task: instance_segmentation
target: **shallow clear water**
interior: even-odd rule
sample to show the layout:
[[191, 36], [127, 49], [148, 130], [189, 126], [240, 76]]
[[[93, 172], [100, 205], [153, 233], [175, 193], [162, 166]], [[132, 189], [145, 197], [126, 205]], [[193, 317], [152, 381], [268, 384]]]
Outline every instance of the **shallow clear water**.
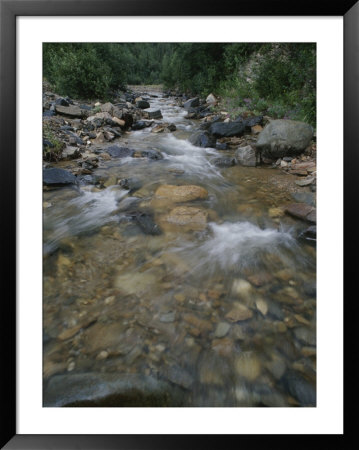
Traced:
[[[161, 109], [164, 121], [175, 123], [177, 132], [152, 134], [149, 129], [127, 133], [115, 143], [138, 150], [151, 148], [162, 152], [164, 160], [153, 161], [143, 158], [125, 158], [102, 162], [95, 174], [100, 176], [135, 179], [139, 188], [130, 193], [117, 185], [102, 189], [86, 186], [44, 192], [44, 324], [44, 403], [50, 405], [77, 404], [89, 400], [88, 406], [126, 406], [128, 401], [115, 393], [120, 381], [129, 377], [138, 396], [131, 406], [315, 406], [316, 355], [315, 328], [316, 323], [315, 248], [297, 238], [305, 225], [288, 217], [271, 218], [269, 210], [291, 201], [290, 193], [277, 186], [289, 176], [270, 168], [248, 168], [237, 166], [221, 169], [211, 165], [211, 159], [227, 152], [195, 147], [186, 140], [200, 123], [184, 119], [185, 112], [170, 99], [150, 98], [151, 108]], [[162, 184], [202, 186], [208, 191], [208, 198], [184, 204], [206, 211], [208, 225], [194, 229], [164, 223], [164, 217], [179, 204], [156, 200], [153, 193]], [[163, 231], [158, 235], [145, 234], [137, 222], [128, 219], [128, 211], [148, 211]], [[107, 386], [107, 395], [100, 394], [102, 385]]]

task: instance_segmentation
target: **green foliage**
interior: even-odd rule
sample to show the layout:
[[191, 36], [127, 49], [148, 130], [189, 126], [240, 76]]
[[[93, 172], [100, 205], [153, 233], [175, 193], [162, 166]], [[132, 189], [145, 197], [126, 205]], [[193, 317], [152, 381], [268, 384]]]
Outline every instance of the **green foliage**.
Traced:
[[211, 92], [225, 98], [229, 107], [264, 113], [278, 117], [286, 117], [306, 121], [315, 126], [316, 116], [316, 44], [304, 43], [125, 43], [121, 44], [111, 43], [48, 43], [43, 46], [43, 69], [44, 75], [60, 94], [80, 98], [92, 98], [107, 99], [111, 97], [112, 91], [124, 88], [126, 84], [163, 84], [170, 88], [176, 88], [190, 95], [207, 95]]
[[161, 80], [162, 61], [165, 55], [170, 49], [171, 44], [131, 43], [133, 44], [99, 43], [43, 43], [43, 76], [54, 86], [58, 93], [74, 97], [91, 99], [96, 98], [106, 99], [111, 97], [111, 91], [118, 89], [124, 89], [126, 84], [159, 84]]
[[43, 146], [43, 156], [44, 160], [51, 161], [57, 161], [61, 158], [62, 151], [65, 146], [63, 142], [56, 138], [56, 137], [48, 124], [45, 123], [43, 127], [43, 137], [50, 142], [50, 146]]
[[43, 65], [44, 75], [55, 88], [58, 93], [72, 97], [91, 98], [102, 97], [106, 97], [113, 82], [113, 77], [110, 66], [104, 61], [100, 59], [98, 53], [101, 49], [85, 44], [48, 44], [49, 48], [44, 44], [45, 49]]

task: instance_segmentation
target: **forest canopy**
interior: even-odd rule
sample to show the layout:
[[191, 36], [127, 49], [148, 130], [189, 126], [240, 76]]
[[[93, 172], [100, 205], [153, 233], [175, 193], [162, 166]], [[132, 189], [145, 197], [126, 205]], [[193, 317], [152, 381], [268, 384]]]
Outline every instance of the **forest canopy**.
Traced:
[[304, 120], [315, 125], [316, 115], [316, 45], [311, 43], [44, 43], [43, 48], [43, 75], [60, 94], [80, 98], [110, 98], [114, 90], [125, 89], [126, 85], [140, 85], [162, 84], [167, 88], [176, 89], [182, 93], [205, 96], [212, 92], [216, 95], [227, 98], [233, 108], [245, 106], [249, 109], [258, 112], [263, 112], [276, 117], [286, 117]]

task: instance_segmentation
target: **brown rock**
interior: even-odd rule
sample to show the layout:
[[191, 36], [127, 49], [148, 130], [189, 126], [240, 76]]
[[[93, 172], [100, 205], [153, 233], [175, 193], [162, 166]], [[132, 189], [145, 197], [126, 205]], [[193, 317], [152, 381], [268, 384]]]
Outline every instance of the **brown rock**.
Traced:
[[120, 127], [124, 127], [126, 123], [125, 121], [116, 117], [112, 117], [113, 122], [114, 122], [120, 126]]
[[307, 177], [307, 178], [300, 180], [295, 181], [295, 183], [299, 186], [304, 187], [302, 186], [307, 186], [313, 183], [314, 179], [314, 177]]
[[251, 129], [251, 133], [254, 134], [259, 134], [263, 129], [264, 128], [260, 125], [254, 125], [256, 126], [252, 126]]
[[193, 185], [184, 185], [180, 186], [170, 185], [162, 185], [157, 189], [155, 193], [155, 197], [165, 199], [170, 199], [173, 203], [191, 201], [201, 199], [205, 199], [209, 196], [207, 190], [199, 186]]
[[176, 230], [180, 225], [184, 231], [197, 230], [202, 230], [207, 226], [207, 222], [208, 212], [202, 208], [193, 207], [185, 206], [175, 207], [168, 215], [167, 214], [164, 218], [160, 219], [161, 225], [164, 230], [170, 230], [174, 227]]
[[258, 273], [250, 275], [247, 278], [252, 284], [258, 287], [262, 286], [265, 284], [266, 284], [272, 280], [272, 275], [267, 272], [258, 272]]
[[227, 338], [222, 338], [220, 339], [214, 339], [212, 342], [212, 348], [218, 355], [226, 357], [233, 355], [234, 347], [233, 341], [231, 339]]
[[243, 304], [237, 304], [235, 308], [234, 308], [226, 314], [225, 318], [231, 322], [236, 323], [234, 322], [243, 321], [249, 319], [253, 316], [253, 312]]
[[260, 360], [254, 353], [250, 352], [243, 352], [235, 361], [235, 369], [238, 374], [244, 378], [250, 381], [254, 381], [260, 374], [262, 369]]
[[188, 313], [183, 315], [183, 319], [190, 325], [195, 329], [199, 330], [200, 333], [203, 333], [207, 331], [211, 331], [212, 330], [212, 326], [211, 322], [208, 321], [203, 319], [199, 319], [199, 318], [192, 314]]
[[108, 153], [104, 152], [105, 153], [101, 153], [100, 157], [104, 160], [111, 160], [111, 157]]
[[292, 216], [293, 216], [302, 220], [306, 220], [312, 222], [316, 222], [315, 215], [315, 208], [307, 204], [303, 203], [294, 203], [286, 206], [285, 211], [287, 213]]
[[66, 106], [56, 105], [55, 108], [56, 112], [59, 114], [71, 117], [79, 118], [83, 118], [86, 117], [86, 112], [77, 106], [72, 105], [67, 107]]
[[84, 334], [84, 340], [86, 351], [90, 353], [96, 352], [97, 355], [101, 351], [116, 350], [123, 342], [125, 337], [123, 332], [125, 331], [124, 326], [120, 323], [113, 323], [109, 324], [101, 323], [97, 323], [89, 328]]
[[309, 213], [306, 218], [307, 220], [311, 222], [316, 223], [316, 209], [315, 209]]
[[309, 162], [305, 162], [293, 164], [292, 167], [293, 170], [306, 170], [315, 168], [316, 166], [315, 162], [311, 162], [313, 161]]
[[290, 170], [290, 174], [300, 176], [307, 176], [308, 174], [307, 170]]

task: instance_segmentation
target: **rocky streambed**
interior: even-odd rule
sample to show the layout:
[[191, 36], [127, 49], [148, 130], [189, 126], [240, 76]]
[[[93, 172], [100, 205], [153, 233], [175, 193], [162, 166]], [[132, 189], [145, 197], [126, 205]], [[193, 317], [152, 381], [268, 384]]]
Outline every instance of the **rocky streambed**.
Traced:
[[210, 104], [153, 90], [132, 94], [113, 104], [97, 105], [75, 104], [47, 93], [44, 120], [47, 127], [65, 143], [61, 159], [48, 161], [44, 167], [44, 278], [43, 319], [44, 331], [43, 366], [45, 406], [316, 406], [316, 345], [315, 146], [306, 126], [288, 137], [285, 125], [279, 122], [274, 143], [262, 140], [269, 118], [246, 116], [231, 121], [225, 111], [214, 114]]

